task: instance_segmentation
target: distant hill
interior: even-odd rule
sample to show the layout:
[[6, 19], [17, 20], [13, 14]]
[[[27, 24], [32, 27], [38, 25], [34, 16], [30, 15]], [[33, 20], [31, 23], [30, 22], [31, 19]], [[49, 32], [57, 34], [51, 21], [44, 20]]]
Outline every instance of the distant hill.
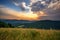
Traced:
[[[18, 28], [22, 27], [23, 28], [32, 28], [45, 29], [60, 29], [60, 21], [55, 21], [49, 20], [45, 20], [33, 21], [21, 20], [0, 20], [0, 21], [5, 23], [2, 24], [7, 24], [5, 25], [10, 24], [9, 28], [11, 26], [13, 26]], [[0, 24], [1, 26], [1, 23]]]
[[42, 21], [38, 21], [31, 23], [21, 24], [19, 25], [24, 25], [24, 28], [33, 28], [44, 29], [60, 29], [60, 21], [56, 21], [46, 20], [40, 20]]
[[14, 26], [17, 26], [21, 24], [27, 23], [31, 23], [33, 21], [21, 20], [17, 20], [13, 19], [15, 20], [4, 19], [0, 19], [1, 23], [2, 22], [8, 23]]

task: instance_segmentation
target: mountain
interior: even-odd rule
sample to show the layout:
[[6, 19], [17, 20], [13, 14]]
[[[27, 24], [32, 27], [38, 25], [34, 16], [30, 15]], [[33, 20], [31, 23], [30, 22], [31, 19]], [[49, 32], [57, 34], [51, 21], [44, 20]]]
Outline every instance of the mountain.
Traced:
[[13, 19], [15, 20], [10, 19], [12, 20], [8, 19], [0, 19], [1, 22], [4, 22], [8, 24], [8, 23], [14, 26], [18, 26], [19, 24], [30, 23], [34, 21], [32, 21], [23, 20], [19, 20]]
[[[44, 29], [60, 29], [60, 21], [56, 21], [46, 20], [42, 20], [40, 21], [36, 21], [32, 23], [27, 23], [29, 24], [25, 23], [27, 24], [20, 24], [20, 28], [22, 26], [24, 28], [33, 28]], [[19, 27], [19, 26], [18, 25], [18, 27]]]
[[[13, 26], [18, 28], [38, 28], [38, 29], [60, 29], [60, 21], [52, 21], [52, 20], [27, 21], [27, 20], [2, 20], [2, 19], [0, 21], [2, 22], [2, 25], [4, 25], [6, 27], [6, 25], [10, 27], [11, 26], [11, 27]], [[0, 23], [0, 27], [1, 27], [1, 23]], [[5, 24], [5, 25], [4, 24]]]

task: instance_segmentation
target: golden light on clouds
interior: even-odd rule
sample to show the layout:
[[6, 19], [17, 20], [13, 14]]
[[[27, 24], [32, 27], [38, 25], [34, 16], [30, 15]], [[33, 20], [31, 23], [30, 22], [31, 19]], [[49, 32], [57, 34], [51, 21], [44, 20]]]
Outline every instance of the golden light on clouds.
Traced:
[[7, 19], [11, 19], [24, 20], [39, 20], [40, 15], [41, 16], [45, 16], [45, 13], [43, 11], [32, 13], [34, 12], [27, 12], [29, 13], [24, 12], [20, 12], [10, 9], [6, 8], [2, 8], [0, 9], [3, 13], [4, 14], [2, 15], [7, 14], [7, 16], [2, 16], [1, 14], [0, 18]]
[[42, 11], [33, 12], [39, 16], [47, 16], [47, 14], [43, 11]]

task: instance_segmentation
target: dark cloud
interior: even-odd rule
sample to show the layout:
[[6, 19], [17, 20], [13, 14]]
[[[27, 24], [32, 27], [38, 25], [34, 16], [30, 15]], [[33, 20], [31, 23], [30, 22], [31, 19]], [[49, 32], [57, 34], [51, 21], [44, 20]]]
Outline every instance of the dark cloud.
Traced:
[[[22, 4], [22, 2], [25, 2], [26, 3], [26, 6], [29, 6], [31, 8], [32, 11], [40, 11], [48, 7], [50, 3], [54, 3], [60, 0], [40, 0], [40, 1], [39, 0], [13, 0], [13, 2], [17, 3], [17, 4], [19, 4], [20, 9], [23, 11], [25, 11], [26, 8], [21, 5]], [[44, 2], [46, 2], [44, 3]], [[30, 5], [30, 6], [29, 5]], [[28, 9], [28, 8], [27, 8]]]
[[[14, 1], [16, 5], [20, 5], [19, 6], [23, 12], [26, 8], [25, 8], [21, 5], [23, 1], [24, 2], [27, 4], [25, 5], [30, 7], [32, 11], [39, 11], [45, 9], [47, 7], [48, 1], [50, 4], [50, 0], [49, 1], [45, 0], [39, 1], [38, 0], [34, 2], [33, 0], [13, 0], [13, 3]], [[44, 2], [45, 2], [45, 3], [44, 4]]]
[[52, 0], [40, 0], [42, 1], [37, 1], [33, 3], [32, 2], [31, 8], [32, 6], [32, 11], [40, 11], [46, 8], [47, 8], [51, 1]]
[[32, 7], [32, 11], [39, 11], [45, 8], [46, 6], [42, 4], [41, 5], [41, 1], [36, 1], [38, 2], [33, 3], [31, 7]]
[[40, 11], [45, 9], [48, 8], [49, 5], [53, 3], [55, 3], [60, 0], [40, 0], [42, 1], [37, 1], [33, 3], [32, 2], [31, 8], [32, 6], [32, 11]]
[[51, 3], [53, 4], [49, 5], [49, 9], [48, 7], [45, 11], [48, 16], [48, 19], [55, 20], [60, 20], [60, 2], [58, 1], [55, 3]]

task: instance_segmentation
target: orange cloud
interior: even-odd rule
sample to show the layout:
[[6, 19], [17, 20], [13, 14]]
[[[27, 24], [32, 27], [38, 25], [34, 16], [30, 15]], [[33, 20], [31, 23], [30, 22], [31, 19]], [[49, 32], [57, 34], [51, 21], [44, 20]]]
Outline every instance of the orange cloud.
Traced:
[[[28, 13], [24, 12], [20, 12], [7, 8], [0, 8], [0, 9], [3, 13], [3, 15], [1, 15], [0, 16], [1, 19], [11, 19], [24, 20], [39, 20], [39, 18], [40, 16], [44, 16], [45, 15], [42, 11], [40, 12], [34, 12], [36, 13], [30, 12]], [[6, 16], [2, 16], [4, 15], [8, 15]], [[1, 13], [0, 12], [0, 14], [1, 14]]]

